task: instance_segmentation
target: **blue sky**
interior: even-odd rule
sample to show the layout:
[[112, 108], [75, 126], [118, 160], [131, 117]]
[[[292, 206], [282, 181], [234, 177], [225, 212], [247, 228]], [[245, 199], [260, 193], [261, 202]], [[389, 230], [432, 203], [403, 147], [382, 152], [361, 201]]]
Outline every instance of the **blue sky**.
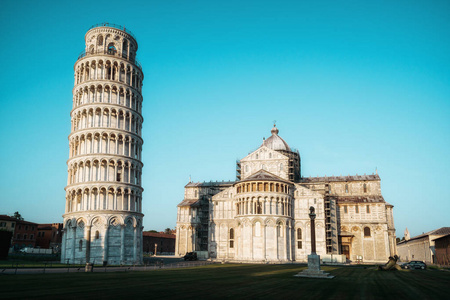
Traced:
[[235, 160], [243, 157], [260, 145], [263, 137], [268, 137], [274, 120], [287, 143], [301, 152], [303, 176], [341, 175], [372, 173], [378, 168], [385, 200], [394, 205], [394, 218], [398, 236], [402, 236], [406, 226], [413, 235], [449, 225], [450, 200], [447, 192], [450, 180], [450, 1], [207, 1], [132, 1], [128, 8], [123, 1], [5, 1], [1, 3], [0, 20], [2, 42], [0, 57], [3, 67], [0, 77], [2, 87], [0, 128], [2, 137], [0, 214], [11, 214], [19, 210], [27, 220], [41, 223], [62, 221], [67, 178], [68, 140], [73, 82], [73, 66], [79, 53], [84, 50], [84, 35], [91, 25], [102, 22], [124, 25], [136, 35], [139, 44], [138, 57], [144, 69], [143, 106], [144, 169], [143, 173], [145, 230], [176, 227], [176, 205], [183, 199], [184, 186], [192, 175], [193, 181], [232, 180], [235, 176]]

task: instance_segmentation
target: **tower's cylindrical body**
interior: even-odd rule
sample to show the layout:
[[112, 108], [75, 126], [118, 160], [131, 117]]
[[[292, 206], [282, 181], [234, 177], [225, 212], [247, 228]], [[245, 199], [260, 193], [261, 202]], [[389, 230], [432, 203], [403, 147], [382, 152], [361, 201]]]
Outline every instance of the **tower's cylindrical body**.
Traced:
[[68, 182], [66, 188], [66, 200], [64, 220], [61, 262], [80, 263], [87, 262], [117, 264], [127, 264], [142, 263], [142, 195], [141, 178], [142, 170], [141, 153], [143, 142], [141, 135], [143, 119], [141, 113], [143, 99], [141, 93], [143, 74], [141, 66], [136, 59], [137, 43], [132, 33], [123, 27], [112, 24], [104, 23], [92, 27], [85, 35], [86, 50], [78, 57], [74, 67], [75, 79], [73, 91], [73, 107], [71, 113], [71, 132], [69, 136]]

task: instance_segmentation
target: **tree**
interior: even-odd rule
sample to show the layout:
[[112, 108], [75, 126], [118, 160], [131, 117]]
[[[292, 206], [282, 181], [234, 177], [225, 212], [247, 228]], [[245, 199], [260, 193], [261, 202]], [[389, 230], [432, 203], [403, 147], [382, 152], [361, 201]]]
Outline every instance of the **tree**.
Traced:
[[171, 234], [172, 230], [170, 228], [166, 228], [164, 232], [166, 234]]
[[22, 216], [21, 215], [17, 210], [16, 212], [15, 212], [13, 217], [19, 220], [23, 220]]

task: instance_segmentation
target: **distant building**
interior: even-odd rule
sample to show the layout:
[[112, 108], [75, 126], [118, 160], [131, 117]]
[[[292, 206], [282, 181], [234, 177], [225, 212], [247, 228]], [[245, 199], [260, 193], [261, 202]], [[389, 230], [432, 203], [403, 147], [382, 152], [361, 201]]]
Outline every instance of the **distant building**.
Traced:
[[271, 136], [261, 144], [259, 148], [237, 162], [237, 180], [229, 182], [210, 182], [198, 183], [190, 182], [185, 186], [184, 199], [178, 206], [176, 255], [183, 255], [187, 252], [196, 251], [200, 257], [220, 260], [258, 262], [273, 262], [306, 261], [307, 255], [311, 253], [311, 243], [309, 210], [311, 206], [315, 207], [316, 215], [315, 227], [317, 252], [323, 260], [341, 261], [384, 262], [390, 257], [396, 254], [395, 231], [393, 217], [393, 206], [385, 201], [381, 192], [380, 178], [378, 174], [345, 176], [302, 177], [299, 151], [293, 149], [278, 135], [279, 131], [274, 125], [271, 131]]
[[38, 231], [36, 241], [36, 247], [47, 249], [53, 249], [53, 252], [59, 253], [61, 248], [62, 233], [63, 223], [54, 223], [50, 224], [38, 224]]
[[38, 224], [22, 220], [12, 217], [5, 215], [0, 215], [0, 228], [3, 228], [9, 231], [13, 231], [11, 246], [16, 250], [27, 247], [35, 248], [37, 233], [37, 228]]
[[432, 263], [436, 263], [435, 240], [446, 235], [450, 234], [450, 227], [443, 227], [411, 238], [409, 238], [404, 240], [398, 243], [397, 246], [398, 254], [402, 262], [403, 261], [407, 261], [416, 260], [423, 261], [428, 264]]
[[19, 219], [15, 218], [5, 215], [0, 215], [0, 230], [4, 230], [14, 232], [16, 223], [18, 220]]
[[176, 235], [170, 234], [151, 232], [143, 232], [143, 251], [146, 253], [154, 253], [156, 248], [157, 254], [175, 254], [175, 243]]
[[450, 234], [448, 234], [444, 236], [436, 239], [434, 239], [435, 245], [435, 250], [436, 264], [449, 266], [450, 264]]

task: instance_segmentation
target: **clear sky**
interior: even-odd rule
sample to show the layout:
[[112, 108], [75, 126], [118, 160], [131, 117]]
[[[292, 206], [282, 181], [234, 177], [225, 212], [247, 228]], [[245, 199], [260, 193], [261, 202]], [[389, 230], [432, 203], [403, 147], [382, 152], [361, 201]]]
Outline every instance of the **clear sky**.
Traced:
[[301, 152], [303, 176], [371, 174], [378, 168], [385, 200], [394, 205], [394, 219], [398, 236], [402, 237], [407, 226], [412, 236], [450, 224], [450, 175], [450, 1], [175, 1], [59, 1], [3, 0], [0, 6], [1, 113], [0, 124], [1, 135], [0, 214], [12, 214], [18, 210], [26, 220], [43, 223], [63, 221], [67, 177], [68, 141], [72, 103], [73, 67], [79, 53], [84, 50], [84, 35], [91, 25], [102, 22], [124, 25], [136, 35], [139, 46], [138, 56], [145, 74], [143, 90], [143, 140], [144, 230], [174, 228], [176, 224], [176, 205], [183, 199], [184, 187], [191, 175], [193, 181], [230, 180], [235, 179], [235, 161], [258, 147], [264, 137], [269, 137], [273, 119], [287, 143]]

